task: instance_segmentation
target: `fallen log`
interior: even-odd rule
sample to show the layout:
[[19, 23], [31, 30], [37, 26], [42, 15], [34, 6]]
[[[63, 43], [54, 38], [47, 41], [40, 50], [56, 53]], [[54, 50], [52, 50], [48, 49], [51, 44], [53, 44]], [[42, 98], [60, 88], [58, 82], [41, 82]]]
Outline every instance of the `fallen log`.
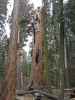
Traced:
[[[38, 90], [33, 90], [27, 91], [21, 90], [17, 90], [16, 93], [16, 95], [22, 96], [28, 94], [33, 94], [31, 95], [36, 96], [36, 94], [38, 94], [41, 96], [45, 96], [49, 99], [54, 100], [58, 100], [58, 97], [48, 93], [44, 91]], [[37, 96], [38, 96], [39, 95], [37, 95]]]

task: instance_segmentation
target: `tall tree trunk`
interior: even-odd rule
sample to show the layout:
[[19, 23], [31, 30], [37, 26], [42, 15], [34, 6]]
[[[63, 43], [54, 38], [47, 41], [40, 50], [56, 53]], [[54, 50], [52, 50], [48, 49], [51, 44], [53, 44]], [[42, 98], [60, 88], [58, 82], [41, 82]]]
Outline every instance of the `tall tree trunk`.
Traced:
[[17, 37], [18, 33], [17, 21], [18, 15], [18, 6], [19, 2], [18, 4], [19, 0], [15, 0], [14, 3], [14, 7], [12, 20], [12, 24], [10, 37], [9, 48], [9, 58], [8, 56], [9, 61], [8, 64], [9, 62], [7, 72], [6, 74], [4, 87], [3, 92], [3, 94], [1, 100], [15, 100], [16, 92], [16, 67], [17, 53], [17, 39], [18, 35]]
[[64, 22], [63, 9], [63, 0], [59, 0], [60, 2], [59, 1], [60, 7], [60, 84], [61, 94], [60, 98], [63, 100], [64, 100], [64, 75], [65, 69], [64, 56]]
[[38, 89], [42, 88], [43, 82], [43, 74], [44, 70], [43, 65], [43, 34], [42, 21], [42, 16], [41, 12], [38, 12], [39, 16], [38, 15], [37, 27], [37, 31], [35, 33], [35, 43], [33, 49], [33, 57], [32, 58], [33, 62], [32, 60], [33, 66], [32, 73], [33, 87]]

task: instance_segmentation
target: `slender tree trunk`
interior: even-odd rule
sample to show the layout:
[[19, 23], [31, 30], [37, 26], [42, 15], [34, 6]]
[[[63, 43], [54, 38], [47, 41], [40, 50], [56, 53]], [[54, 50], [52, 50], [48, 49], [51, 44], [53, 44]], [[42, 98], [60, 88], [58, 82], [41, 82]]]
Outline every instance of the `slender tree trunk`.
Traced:
[[60, 98], [63, 100], [64, 100], [64, 75], [65, 69], [64, 56], [64, 22], [63, 9], [63, 0], [59, 0], [60, 2], [59, 1], [60, 7], [60, 86], [61, 92], [60, 96], [61, 94]]
[[65, 36], [65, 40], [64, 43], [65, 41], [64, 45], [65, 57], [65, 74], [66, 84], [65, 84], [67, 89], [68, 87], [69, 89], [69, 77], [68, 66], [68, 62], [67, 58], [68, 60], [67, 55], [67, 51], [68, 53], [67, 48], [67, 40]]

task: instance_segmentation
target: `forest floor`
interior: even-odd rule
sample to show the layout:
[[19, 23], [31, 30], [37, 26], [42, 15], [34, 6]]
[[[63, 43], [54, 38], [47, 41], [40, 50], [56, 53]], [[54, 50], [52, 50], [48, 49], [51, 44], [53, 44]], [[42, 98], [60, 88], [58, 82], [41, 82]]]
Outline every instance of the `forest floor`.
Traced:
[[33, 99], [32, 95], [26, 95], [24, 96], [17, 96], [16, 99], [19, 100], [33, 100]]

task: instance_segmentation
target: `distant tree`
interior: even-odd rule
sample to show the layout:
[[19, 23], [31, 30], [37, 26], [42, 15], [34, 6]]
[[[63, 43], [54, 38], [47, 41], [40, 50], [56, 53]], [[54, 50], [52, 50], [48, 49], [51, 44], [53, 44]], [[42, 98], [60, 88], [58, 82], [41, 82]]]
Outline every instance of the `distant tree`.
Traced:
[[18, 10], [21, 12], [19, 13], [18, 14], [18, 18], [19, 30], [19, 34], [20, 36], [19, 37], [20, 41], [20, 45], [21, 47], [25, 46], [27, 41], [29, 41], [27, 39], [30, 34], [29, 27], [28, 29], [28, 25], [30, 22], [30, 18], [33, 7], [33, 5], [28, 3], [30, 2], [27, 0], [20, 0], [19, 3], [20, 4]]
[[8, 49], [7, 44], [7, 37], [5, 33], [6, 33], [5, 26], [5, 19], [6, 19], [5, 15], [2, 15], [1, 13], [0, 18], [0, 91], [1, 93], [2, 89], [3, 82], [5, 78], [5, 65], [6, 59], [5, 59], [6, 57], [7, 47]]
[[59, 3], [60, 7], [59, 5], [60, 9], [60, 13], [59, 17], [60, 21], [59, 19], [60, 27], [60, 82], [61, 86], [60, 84], [61, 92], [61, 99], [63, 100], [64, 98], [64, 85], [65, 87], [64, 82], [64, 76], [65, 68], [64, 55], [64, 18], [63, 9], [64, 11], [63, 6], [63, 0], [60, 0]]
[[[75, 70], [71, 68], [74, 66], [73, 63], [73, 55], [72, 57], [73, 53], [72, 55], [74, 49], [74, 45], [72, 44], [74, 44], [75, 32], [74, 26], [75, 24], [75, 20], [74, 19], [75, 15], [74, 11], [75, 7], [75, 1], [69, 0], [68, 1], [66, 5], [65, 3], [64, 10], [65, 24], [66, 40], [67, 50], [66, 48], [67, 52], [67, 60], [68, 68], [67, 68], [69, 76], [68, 75], [69, 79], [69, 85], [70, 87], [74, 87], [74, 84], [75, 80], [74, 82], [75, 79], [71, 79], [75, 76], [73, 76], [74, 74], [75, 73], [71, 72]], [[72, 73], [73, 73], [73, 74], [72, 75]], [[67, 83], [67, 82], [66, 81], [66, 83]]]
[[[48, 86], [47, 84], [49, 90], [51, 91], [52, 86], [53, 87], [58, 88], [59, 86], [59, 32], [60, 34], [59, 29], [59, 1], [55, 0], [49, 0], [51, 1], [47, 0], [45, 0], [47, 1], [43, 0], [44, 6], [44, 12], [45, 10], [44, 17], [45, 17], [44, 20], [44, 33], [45, 31], [44, 38], [44, 60], [45, 64], [44, 62], [45, 72], [45, 76], [48, 82]], [[51, 8], [52, 5], [52, 10]]]
[[7, 5], [8, 0], [0, 0], [0, 14], [2, 14], [6, 15], [6, 11]]
[[65, 21], [66, 19], [67, 29], [71, 29], [72, 32], [75, 33], [75, 27], [74, 29], [75, 21], [74, 19], [75, 15], [74, 11], [75, 9], [75, 1], [69, 0], [68, 1], [68, 2], [65, 6], [65, 19], [66, 17]]
[[21, 19], [19, 21], [20, 34], [20, 45], [21, 47], [25, 46], [28, 40], [27, 39], [29, 35], [27, 28], [28, 22], [26, 17], [21, 17]]

